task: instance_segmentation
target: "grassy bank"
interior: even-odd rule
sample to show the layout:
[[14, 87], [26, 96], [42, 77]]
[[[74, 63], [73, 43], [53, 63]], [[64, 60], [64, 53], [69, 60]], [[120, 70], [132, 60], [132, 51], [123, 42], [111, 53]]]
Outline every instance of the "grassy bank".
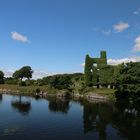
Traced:
[[94, 89], [95, 91], [95, 93], [97, 93], [101, 95], [106, 96], [109, 100], [114, 101], [115, 101], [115, 93], [114, 95], [115, 91], [114, 89], [108, 89], [104, 88], [102, 89]]
[[13, 85], [3, 84], [5, 85], [0, 85], [0, 89], [2, 90], [6, 89], [5, 90], [17, 93], [29, 95], [34, 95], [32, 94], [36, 93], [36, 89], [38, 89], [38, 87], [41, 91], [46, 92], [47, 90], [47, 86], [23, 86]]
[[25, 95], [29, 96], [28, 95], [32, 96], [36, 93], [37, 89], [38, 89], [44, 93], [46, 92], [47, 93], [51, 95], [52, 94], [54, 95], [58, 93], [63, 93], [67, 91], [68, 90], [60, 90], [53, 88], [51, 88], [45, 85], [41, 86], [34, 86], [36, 85], [29, 86], [25, 86], [13, 85], [3, 84], [1, 85], [0, 83], [0, 91], [2, 92], [4, 91], [9, 93], [18, 94]]
[[[46, 92], [50, 94], [55, 94], [60, 93], [66, 90], [59, 90], [52, 88], [50, 88], [46, 86], [23, 86], [13, 85], [3, 84], [5, 85], [0, 85], [0, 89], [2, 90], [6, 90], [14, 93], [19, 93], [23, 95], [34, 95], [36, 93], [36, 89], [40, 89], [41, 91]], [[101, 88], [103, 89], [89, 88], [84, 88], [82, 92], [80, 94], [86, 95], [90, 94], [94, 94], [95, 93], [100, 95], [103, 96], [107, 97], [110, 100], [114, 100], [115, 98], [114, 94], [115, 90], [113, 89]]]
[[102, 89], [92, 88], [87, 87], [87, 89], [86, 87], [83, 91], [83, 94], [87, 95], [97, 93], [95, 94], [99, 94], [99, 95], [107, 97], [107, 99], [112, 100], [110, 101], [115, 101], [115, 96], [114, 92], [115, 94], [115, 89], [101, 88]]

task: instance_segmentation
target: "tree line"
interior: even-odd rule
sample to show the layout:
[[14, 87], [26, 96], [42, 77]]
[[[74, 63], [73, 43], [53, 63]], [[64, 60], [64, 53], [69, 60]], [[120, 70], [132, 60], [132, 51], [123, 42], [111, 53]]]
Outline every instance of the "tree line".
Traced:
[[[92, 79], [92, 85], [88, 82], [90, 81], [85, 81], [88, 83], [84, 83], [90, 86], [94, 86], [99, 87], [99, 86], [103, 87], [107, 87], [109, 86], [116, 89], [116, 96], [118, 100], [125, 99], [129, 101], [130, 102], [139, 102], [140, 100], [140, 62], [130, 62], [128, 63], [123, 63], [116, 66], [106, 65], [100, 67], [99, 69], [95, 67], [95, 69], [93, 69], [93, 74], [95, 71], [96, 75], [94, 73], [94, 77]], [[89, 73], [89, 75], [90, 77], [92, 73]]]
[[[107, 87], [107, 85], [109, 85], [117, 90], [116, 95], [117, 99], [122, 99], [127, 98], [130, 102], [133, 101], [137, 102], [140, 101], [140, 62], [129, 62], [131, 63], [123, 64], [125, 63], [116, 66], [112, 66], [108, 65], [101, 67], [97, 74], [98, 81], [97, 78], [95, 83], [94, 79], [92, 79], [94, 84], [93, 86], [101, 85], [103, 87]], [[41, 86], [46, 85], [49, 87], [54, 88], [59, 90], [63, 89], [67, 89], [72, 92], [72, 89], [78, 89], [80, 92], [87, 88], [85, 81], [84, 74], [80, 73], [68, 74], [60, 74], [44, 77], [45, 78], [35, 80], [31, 79], [32, 77], [33, 71], [31, 67], [29, 66], [25, 66], [17, 70], [13, 73], [12, 77], [4, 78], [4, 74], [1, 70], [0, 73], [0, 84], [13, 84], [21, 86], [29, 86], [31, 85], [36, 86]]]
[[54, 88], [59, 90], [66, 89], [70, 90], [77, 85], [74, 84], [76, 83], [81, 83], [77, 86], [82, 86], [84, 83], [84, 77], [82, 73], [66, 74], [59, 74], [45, 77], [41, 79], [35, 79], [37, 80], [32, 79], [33, 71], [31, 67], [29, 66], [25, 66], [17, 70], [13, 73], [12, 77], [4, 77], [4, 74], [1, 70], [0, 73], [0, 84], [16, 85], [23, 86], [43, 86], [45, 85], [51, 88]]
[[12, 77], [5, 78], [4, 76], [4, 72], [2, 71], [0, 71], [0, 84], [5, 84], [3, 83], [10, 84], [20, 84], [21, 83], [22, 85], [23, 80], [22, 82], [23, 78], [27, 78], [25, 79], [30, 80], [32, 77], [33, 71], [31, 67], [29, 66], [23, 66], [23, 67], [18, 70], [17, 70], [13, 73]]

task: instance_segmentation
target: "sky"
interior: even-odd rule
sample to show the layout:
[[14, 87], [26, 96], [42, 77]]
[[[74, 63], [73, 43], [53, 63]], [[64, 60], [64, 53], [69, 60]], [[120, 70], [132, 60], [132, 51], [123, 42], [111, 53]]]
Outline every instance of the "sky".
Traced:
[[92, 57], [100, 57], [100, 50], [107, 50], [108, 64], [118, 64], [123, 62], [136, 61], [140, 61], [140, 0], [0, 0], [0, 60], [0, 69], [4, 71], [7, 76], [15, 70], [27, 65], [31, 66], [34, 71], [37, 78], [49, 74], [64, 73], [84, 72], [84, 67], [85, 55], [88, 54]]

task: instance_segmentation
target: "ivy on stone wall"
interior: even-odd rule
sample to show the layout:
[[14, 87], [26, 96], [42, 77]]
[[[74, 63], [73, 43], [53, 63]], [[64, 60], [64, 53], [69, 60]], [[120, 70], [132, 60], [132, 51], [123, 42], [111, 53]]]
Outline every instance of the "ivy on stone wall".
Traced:
[[93, 66], [92, 59], [88, 56], [90, 55], [86, 55], [85, 64], [85, 82], [86, 86], [92, 86], [92, 64]]
[[115, 67], [114, 66], [106, 65], [107, 66], [103, 66], [100, 68], [99, 77], [100, 85], [104, 86], [111, 85], [113, 86], [115, 84], [115, 80], [114, 73]]
[[[99, 73], [100, 67], [108, 65], [107, 64], [106, 51], [101, 51], [100, 54], [100, 58], [90, 58], [90, 56], [88, 55], [86, 55], [85, 64], [85, 82], [86, 86], [94, 86], [99, 84], [99, 78], [100, 80], [99, 76]], [[95, 68], [94, 64], [98, 64], [97, 65]]]

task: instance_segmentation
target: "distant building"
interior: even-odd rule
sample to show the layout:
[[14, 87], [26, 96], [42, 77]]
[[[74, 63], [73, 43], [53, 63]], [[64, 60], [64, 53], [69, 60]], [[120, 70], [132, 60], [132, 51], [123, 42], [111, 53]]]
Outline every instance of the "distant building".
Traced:
[[114, 71], [114, 67], [112, 66], [107, 65], [107, 56], [106, 51], [101, 51], [100, 54], [100, 58], [92, 58], [88, 55], [86, 55], [85, 62], [85, 82], [86, 86], [97, 86], [99, 89], [99, 85], [100, 87], [102, 82], [103, 83], [107, 85], [106, 86], [110, 85], [110, 81], [112, 82], [110, 78], [111, 77], [113, 76]]

